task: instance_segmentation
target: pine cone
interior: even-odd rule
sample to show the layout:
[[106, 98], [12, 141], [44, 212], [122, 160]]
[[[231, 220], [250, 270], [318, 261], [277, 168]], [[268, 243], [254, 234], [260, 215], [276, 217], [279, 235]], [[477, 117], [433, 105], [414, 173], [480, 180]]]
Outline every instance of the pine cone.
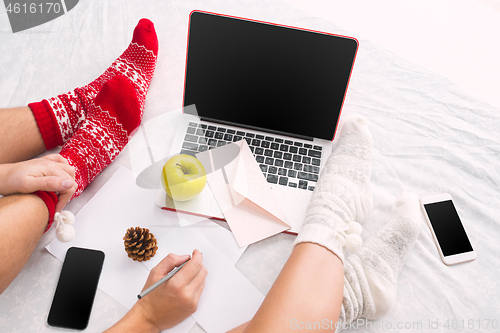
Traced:
[[136, 261], [146, 261], [150, 259], [155, 255], [158, 248], [157, 245], [157, 241], [153, 234], [149, 232], [149, 229], [137, 227], [132, 227], [127, 230], [126, 234], [123, 238], [126, 252], [128, 253], [128, 257]]

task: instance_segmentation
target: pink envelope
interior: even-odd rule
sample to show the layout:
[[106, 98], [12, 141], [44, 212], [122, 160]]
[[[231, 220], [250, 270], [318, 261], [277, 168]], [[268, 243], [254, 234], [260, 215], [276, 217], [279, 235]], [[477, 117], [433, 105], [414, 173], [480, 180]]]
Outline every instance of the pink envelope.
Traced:
[[291, 228], [287, 219], [271, 188], [267, 182], [246, 141], [242, 140], [198, 154], [197, 158], [203, 163], [207, 172], [207, 181], [214, 196], [240, 247], [253, 243]]

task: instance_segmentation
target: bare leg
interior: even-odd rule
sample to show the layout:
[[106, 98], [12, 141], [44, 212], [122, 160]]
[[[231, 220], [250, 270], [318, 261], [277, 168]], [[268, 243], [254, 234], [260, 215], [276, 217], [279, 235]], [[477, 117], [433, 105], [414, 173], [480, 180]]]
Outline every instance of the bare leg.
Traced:
[[[322, 331], [336, 327], [345, 328], [359, 318], [378, 319], [391, 311], [396, 301], [398, 276], [409, 253], [417, 240], [421, 225], [419, 221], [421, 214], [417, 195], [405, 191], [395, 200], [390, 221], [374, 235], [368, 239], [358, 251], [345, 259], [344, 266], [336, 269], [331, 277], [326, 276], [331, 266], [326, 254], [323, 262], [321, 246], [314, 248], [312, 243], [301, 243], [296, 246], [290, 258], [278, 279], [268, 295], [278, 301], [273, 303], [266, 298], [253, 320], [236, 328], [231, 333], [242, 332], [265, 331], [284, 331], [287, 323], [282, 323], [279, 330], [274, 328], [281, 323], [272, 320], [283, 321], [280, 310], [290, 313], [293, 319], [289, 324], [289, 330], [305, 329], [307, 331]], [[338, 294], [343, 299], [337, 326], [335, 322], [338, 314], [338, 308], [334, 308], [335, 318], [328, 317], [326, 311], [338, 304]], [[344, 272], [343, 283], [338, 282], [338, 272]], [[264, 304], [273, 306], [280, 311], [276, 312], [269, 308], [264, 308]], [[335, 291], [333, 300], [330, 291], [340, 285], [341, 289]], [[290, 284], [285, 281], [295, 281], [299, 285]], [[340, 259], [334, 262], [340, 266]], [[264, 313], [264, 320], [259, 318]], [[307, 245], [309, 249], [300, 247]], [[293, 269], [295, 264], [300, 266]], [[279, 283], [280, 287], [274, 288]]]
[[37, 195], [27, 194], [22, 194], [18, 195], [12, 195], [0, 198], [0, 233], [2, 237], [0, 244], [0, 253], [3, 254], [2, 265], [0, 265], [0, 293], [2, 293], [14, 279], [26, 263], [43, 233], [47, 224], [49, 213], [46, 205]]
[[29, 107], [18, 107], [20, 108], [0, 109], [0, 164], [6, 163], [17, 162], [31, 158], [36, 155], [45, 151], [45, 145], [32, 112]]
[[345, 246], [349, 246], [351, 250], [362, 242], [359, 236], [362, 227], [354, 221], [368, 215], [372, 205], [372, 198], [369, 181], [371, 172], [371, 152], [373, 141], [364, 118], [357, 116], [346, 120], [342, 130], [337, 149], [329, 158], [319, 180], [308, 208], [305, 220], [295, 241], [295, 246], [291, 255], [270, 291], [256, 314], [246, 327], [241, 326], [233, 332], [280, 332], [304, 329], [311, 331], [335, 330], [335, 325], [339, 318], [343, 299], [344, 283], [344, 256]]
[[328, 327], [334, 329], [339, 316], [343, 297], [344, 275], [342, 263], [340, 259], [330, 251], [320, 245], [312, 243], [301, 243], [296, 246], [277, 279], [265, 299], [263, 303], [252, 320], [232, 330], [231, 333], [242, 332], [276, 332], [295, 331], [301, 328], [305, 330], [307, 323], [316, 324], [316, 329], [324, 330]]

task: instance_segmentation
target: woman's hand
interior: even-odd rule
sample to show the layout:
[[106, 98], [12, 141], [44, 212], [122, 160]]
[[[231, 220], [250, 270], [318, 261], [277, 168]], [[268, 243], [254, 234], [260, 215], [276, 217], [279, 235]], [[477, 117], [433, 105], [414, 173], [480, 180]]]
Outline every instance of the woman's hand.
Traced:
[[4, 164], [0, 165], [0, 195], [7, 195], [17, 193], [31, 193], [37, 191], [51, 191], [59, 193], [59, 201], [56, 207], [56, 212], [60, 212], [64, 206], [68, 203], [71, 197], [78, 187], [74, 180], [75, 170], [63, 157], [57, 154], [53, 154], [40, 158], [17, 163]]
[[[191, 259], [169, 280], [165, 282], [153, 291], [136, 302], [132, 308], [120, 321], [107, 331], [108, 333], [115, 332], [159, 332], [177, 325], [189, 316], [196, 311], [200, 296], [204, 288], [207, 271], [202, 262], [203, 260], [202, 254], [198, 250], [194, 250]], [[190, 258], [187, 256], [181, 256], [173, 254], [168, 254], [156, 267], [152, 269], [143, 290], [147, 288], [163, 277], [174, 268], [180, 265]]]

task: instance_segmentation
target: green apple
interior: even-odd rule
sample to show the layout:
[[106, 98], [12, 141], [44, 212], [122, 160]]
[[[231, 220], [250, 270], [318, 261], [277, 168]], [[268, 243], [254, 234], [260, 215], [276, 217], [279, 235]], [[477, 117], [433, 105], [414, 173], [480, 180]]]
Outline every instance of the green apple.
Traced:
[[167, 161], [163, 167], [161, 177], [162, 184], [168, 196], [174, 200], [179, 201], [186, 201], [192, 199], [202, 192], [206, 184], [206, 170], [200, 161], [191, 155], [180, 154], [172, 157]]

